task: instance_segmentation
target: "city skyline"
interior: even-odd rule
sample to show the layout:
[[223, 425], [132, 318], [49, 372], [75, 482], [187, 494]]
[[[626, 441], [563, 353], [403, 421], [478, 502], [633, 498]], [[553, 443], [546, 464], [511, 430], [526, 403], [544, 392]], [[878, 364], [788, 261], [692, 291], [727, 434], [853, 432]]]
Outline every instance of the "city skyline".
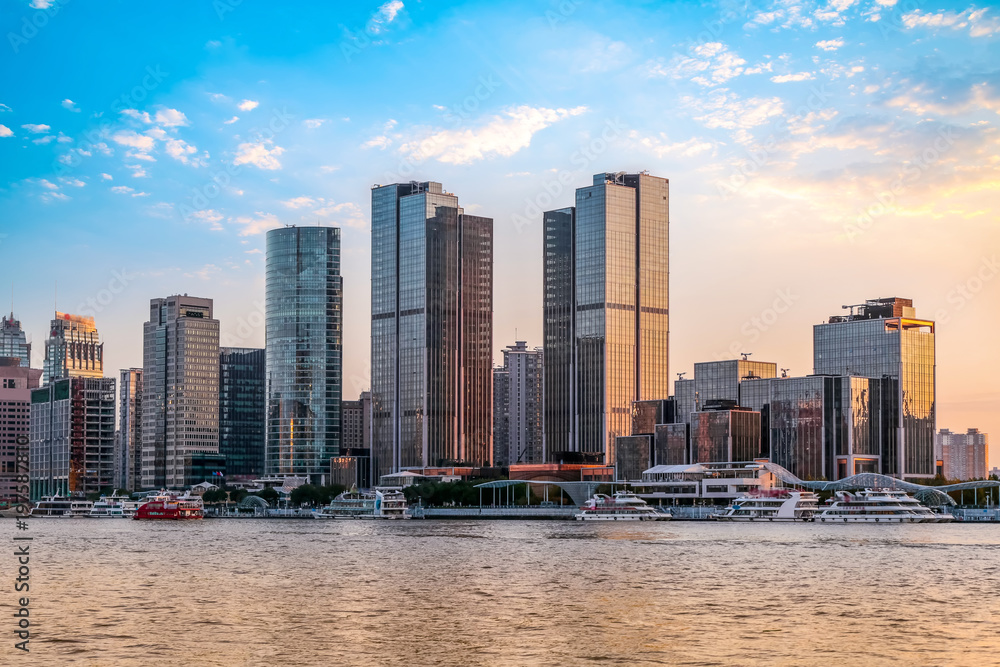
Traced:
[[[172, 18], [139, 9], [128, 21], [183, 22], [184, 48], [134, 32], [109, 8], [82, 18], [70, 4], [18, 49], [1, 105], [0, 201], [7, 212], [0, 248], [14, 291], [13, 311], [32, 340], [33, 367], [40, 368], [46, 330], [54, 310], [94, 316], [106, 347], [105, 376], [141, 364], [141, 324], [146, 301], [157, 294], [189, 292], [215, 299], [222, 345], [263, 347], [263, 231], [286, 223], [339, 225], [344, 231], [344, 397], [353, 398], [369, 385], [369, 189], [373, 183], [431, 179], [444, 182], [496, 219], [494, 364], [511, 339], [541, 345], [541, 211], [573, 205], [572, 192], [599, 171], [650, 169], [673, 183], [671, 372], [692, 371], [693, 363], [751, 352], [802, 375], [813, 367], [806, 331], [856, 295], [912, 297], [937, 325], [938, 428], [1000, 432], [999, 352], [989, 334], [997, 329], [997, 223], [987, 196], [995, 181], [997, 80], [992, 65], [997, 12], [938, 2], [915, 9], [862, 1], [842, 10], [809, 5], [724, 3], [688, 9], [570, 4], [539, 8], [514, 3], [501, 10], [472, 2], [460, 9], [401, 3], [372, 4], [316, 16], [315, 27], [300, 26], [295, 38], [261, 39], [282, 29], [282, 15], [265, 25], [242, 5]], [[415, 85], [402, 76], [415, 58], [452, 68], [447, 84]], [[124, 40], [97, 54], [85, 41], [87, 20], [120, 31]], [[457, 63], [427, 38], [431, 32], [468, 46], [469, 58]], [[127, 51], [130, 61], [96, 80], [79, 74]], [[393, 80], [406, 103], [377, 92]], [[53, 60], [65, 47], [79, 54], [71, 64]], [[705, 307], [705, 292], [723, 296], [722, 307]], [[36, 258], [40, 246], [49, 252], [43, 273]], [[334, 65], [345, 77], [333, 82], [325, 73]], [[103, 141], [89, 138], [105, 124]], [[79, 270], [84, 255], [94, 270]]]

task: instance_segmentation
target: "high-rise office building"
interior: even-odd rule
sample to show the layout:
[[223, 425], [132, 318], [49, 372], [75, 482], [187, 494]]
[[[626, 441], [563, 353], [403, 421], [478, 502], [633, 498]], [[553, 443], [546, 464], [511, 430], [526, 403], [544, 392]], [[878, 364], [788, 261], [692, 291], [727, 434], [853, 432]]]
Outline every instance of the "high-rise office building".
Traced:
[[29, 463], [30, 498], [35, 501], [44, 496], [56, 494], [81, 497], [110, 490], [114, 486], [115, 378], [66, 378], [57, 380], [31, 392]]
[[[502, 369], [494, 369], [494, 409], [503, 409], [505, 419], [494, 430], [494, 465], [543, 463], [543, 385], [544, 357], [542, 348], [528, 349], [526, 341], [517, 341], [515, 345], [509, 346], [503, 351], [504, 363]], [[494, 415], [494, 424], [498, 423]]]
[[373, 460], [374, 478], [406, 468], [454, 463], [489, 465], [492, 459], [492, 340], [493, 220], [465, 214], [454, 194], [446, 193], [436, 181], [376, 186], [372, 191], [372, 341]]
[[239, 477], [249, 479], [261, 476], [264, 472], [266, 417], [265, 349], [222, 347], [219, 356], [219, 453], [225, 456], [226, 474], [231, 478]]
[[93, 317], [68, 314], [57, 311], [51, 323], [49, 337], [46, 341], [42, 383], [47, 384], [57, 379], [72, 377], [103, 378], [103, 348]]
[[350, 401], [342, 401], [342, 450], [371, 450], [371, 415], [372, 411], [371, 392], [361, 392], [358, 400]]
[[494, 444], [493, 455], [493, 465], [497, 467], [506, 467], [510, 465], [510, 450], [503, 444], [509, 442], [510, 432], [511, 407], [510, 402], [510, 371], [503, 367], [494, 367], [493, 372], [493, 440]]
[[21, 326], [20, 321], [16, 320], [12, 311], [9, 318], [5, 316], [0, 320], [0, 358], [17, 358], [21, 367], [30, 368], [31, 344], [27, 342], [26, 335]]
[[19, 494], [17, 489], [21, 486], [17, 481], [18, 468], [17, 461], [17, 450], [22, 446], [27, 453], [27, 445], [18, 443], [19, 438], [27, 442], [29, 436], [30, 420], [31, 390], [39, 387], [42, 371], [21, 366], [19, 357], [0, 357], [0, 499], [13, 504]]
[[772, 362], [753, 361], [745, 358], [741, 359], [694, 363], [694, 387], [698, 411], [702, 409], [711, 401], [732, 401], [740, 404], [740, 387], [742, 382], [746, 380], [773, 378], [777, 376], [777, 364]]
[[330, 458], [341, 454], [341, 423], [343, 332], [343, 285], [341, 273], [341, 229], [332, 227], [289, 227], [267, 232], [266, 277], [266, 317], [267, 430], [266, 439], [265, 474], [272, 476], [308, 476], [314, 483], [326, 483], [330, 470]]
[[211, 299], [174, 295], [150, 300], [150, 319], [144, 324], [142, 414], [142, 487], [147, 488], [182, 488], [185, 483], [185, 457], [198, 452], [219, 453], [219, 321], [213, 318], [213, 303]]
[[944, 465], [943, 476], [949, 480], [971, 480], [987, 478], [988, 443], [988, 435], [975, 428], [969, 428], [966, 433], [954, 433], [947, 429], [941, 429], [936, 435], [938, 449], [942, 454]]
[[142, 489], [142, 454], [141, 450], [143, 421], [142, 403], [143, 385], [143, 368], [120, 369], [119, 392], [119, 412], [118, 437], [116, 447], [116, 486], [133, 492]]
[[[615, 437], [629, 435], [632, 401], [662, 398], [669, 396], [668, 351], [668, 180], [646, 174], [604, 173], [595, 175], [591, 186], [577, 189], [574, 208], [545, 212], [545, 354], [554, 364], [546, 378], [546, 418], [554, 418], [546, 428], [548, 460], [561, 460], [572, 454], [598, 456], [613, 464]], [[566, 275], [572, 275], [572, 287], [567, 284]], [[549, 345], [554, 348], [555, 359], [548, 352]], [[568, 422], [558, 415], [569, 414]]]
[[941, 470], [942, 463], [935, 450], [936, 410], [935, 393], [936, 385], [935, 338], [933, 321], [917, 319], [910, 299], [892, 297], [867, 301], [863, 304], [852, 306], [850, 315], [830, 317], [828, 322], [814, 326], [814, 373], [879, 378], [886, 377], [898, 380], [898, 425], [895, 451], [884, 451], [881, 461], [881, 472], [900, 477], [932, 477]]

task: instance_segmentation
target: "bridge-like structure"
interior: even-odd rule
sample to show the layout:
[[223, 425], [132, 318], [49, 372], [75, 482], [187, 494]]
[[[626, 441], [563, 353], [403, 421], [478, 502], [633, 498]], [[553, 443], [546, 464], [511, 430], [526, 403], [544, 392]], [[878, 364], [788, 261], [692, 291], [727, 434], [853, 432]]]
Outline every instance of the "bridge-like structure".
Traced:
[[924, 504], [930, 506], [955, 505], [956, 503], [947, 493], [952, 492], [985, 488], [1000, 488], [1000, 480], [980, 480], [933, 487], [906, 481], [897, 478], [875, 473], [861, 473], [834, 481], [808, 481], [802, 480], [782, 466], [771, 462], [765, 462], [761, 465], [784, 483], [819, 491], [832, 491], [862, 489], [889, 489], [900, 490], [912, 493], [915, 498]]

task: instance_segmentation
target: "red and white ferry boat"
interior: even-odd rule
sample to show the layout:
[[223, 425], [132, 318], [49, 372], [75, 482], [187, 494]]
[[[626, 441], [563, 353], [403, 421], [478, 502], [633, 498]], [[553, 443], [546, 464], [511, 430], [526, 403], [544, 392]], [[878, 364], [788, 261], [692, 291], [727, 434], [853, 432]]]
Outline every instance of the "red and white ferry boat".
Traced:
[[163, 493], [156, 496], [151, 497], [136, 510], [132, 518], [138, 520], [181, 520], [200, 519], [204, 518], [204, 507], [201, 499], [196, 497], [175, 495]]

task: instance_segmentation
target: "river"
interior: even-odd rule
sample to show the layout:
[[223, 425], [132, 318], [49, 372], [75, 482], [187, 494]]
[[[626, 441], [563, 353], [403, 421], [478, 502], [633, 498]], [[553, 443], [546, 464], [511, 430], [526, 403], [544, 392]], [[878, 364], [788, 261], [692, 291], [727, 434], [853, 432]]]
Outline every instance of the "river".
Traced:
[[[15, 624], [8, 612], [0, 663], [7, 665], [781, 665], [983, 665], [1000, 663], [997, 620], [1000, 616], [1000, 525], [770, 525], [688, 522], [600, 525], [553, 521], [404, 521], [214, 520], [163, 523], [111, 520], [34, 519], [17, 536], [31, 535], [30, 654], [13, 649]], [[18, 596], [8, 586], [3, 609], [13, 609]], [[8, 556], [5, 579], [12, 580], [17, 560]]]

